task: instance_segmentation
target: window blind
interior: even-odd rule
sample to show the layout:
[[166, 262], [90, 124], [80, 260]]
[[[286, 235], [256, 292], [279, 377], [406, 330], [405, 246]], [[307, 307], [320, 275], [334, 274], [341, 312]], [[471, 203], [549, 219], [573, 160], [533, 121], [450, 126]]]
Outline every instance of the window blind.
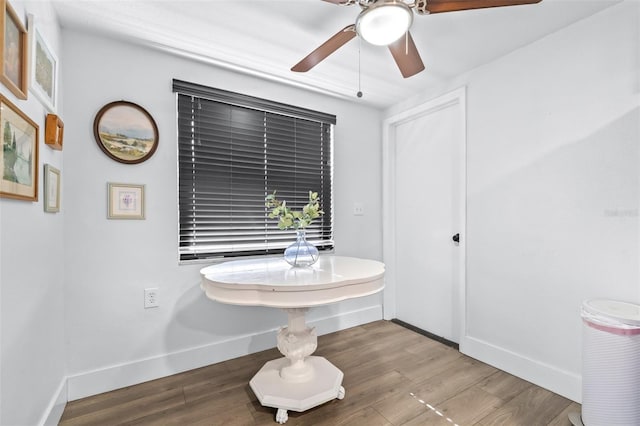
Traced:
[[332, 200], [332, 132], [335, 116], [212, 88], [174, 80], [174, 90], [177, 94], [179, 193], [179, 259], [184, 260], [280, 253], [295, 239], [295, 232], [278, 230], [276, 219], [269, 219], [264, 197], [275, 190], [279, 199], [286, 200], [289, 206], [300, 210], [308, 201], [308, 190], [319, 192], [323, 215], [307, 228], [307, 239], [321, 250], [333, 249]]

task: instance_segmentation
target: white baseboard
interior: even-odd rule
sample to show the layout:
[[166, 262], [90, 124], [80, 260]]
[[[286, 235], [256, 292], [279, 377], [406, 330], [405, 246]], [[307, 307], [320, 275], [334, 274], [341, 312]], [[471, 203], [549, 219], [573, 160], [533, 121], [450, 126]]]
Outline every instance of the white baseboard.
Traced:
[[67, 386], [68, 382], [67, 377], [64, 377], [59, 385], [41, 419], [38, 425], [45, 426], [53, 426], [58, 425], [64, 411], [65, 406], [67, 402]]
[[481, 340], [466, 335], [460, 341], [460, 351], [466, 355], [479, 360], [551, 391], [572, 400], [577, 402], [581, 402], [581, 376], [527, 357]]
[[[160, 378], [242, 356], [255, 352], [275, 347], [277, 329], [237, 337], [224, 341], [145, 359], [138, 360], [69, 376], [67, 384], [67, 397], [70, 401]], [[316, 327], [318, 335], [326, 334], [347, 328], [382, 319], [382, 306], [379, 305], [320, 319], [310, 320], [309, 324]]]

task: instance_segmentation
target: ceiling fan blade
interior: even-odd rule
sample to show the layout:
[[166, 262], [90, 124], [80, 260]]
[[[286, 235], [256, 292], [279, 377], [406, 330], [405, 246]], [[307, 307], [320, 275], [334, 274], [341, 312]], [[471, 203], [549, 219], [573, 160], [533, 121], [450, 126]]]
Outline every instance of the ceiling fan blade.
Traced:
[[341, 5], [344, 5], [351, 2], [349, 1], [351, 0], [323, 0], [330, 3]]
[[308, 71], [342, 46], [356, 36], [355, 25], [351, 24], [337, 33], [316, 49], [303, 59], [291, 69], [291, 71], [298, 72], [306, 72]]
[[405, 36], [402, 37], [388, 46], [390, 51], [404, 78], [410, 77], [424, 70], [425, 68], [415, 44], [409, 32], [407, 32]]
[[485, 8], [509, 6], [532, 4], [538, 3], [542, 0], [427, 0], [426, 9], [429, 13], [438, 13]]

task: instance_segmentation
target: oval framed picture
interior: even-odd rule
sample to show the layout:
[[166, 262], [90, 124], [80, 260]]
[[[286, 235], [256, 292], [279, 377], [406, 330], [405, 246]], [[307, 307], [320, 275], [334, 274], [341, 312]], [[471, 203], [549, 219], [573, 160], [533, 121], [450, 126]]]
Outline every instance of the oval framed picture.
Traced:
[[97, 114], [94, 121], [94, 134], [97, 144], [104, 153], [115, 161], [127, 164], [137, 164], [145, 161], [153, 155], [157, 148], [159, 136], [157, 126], [151, 115], [142, 107], [134, 103], [126, 101], [115, 101], [103, 106]]

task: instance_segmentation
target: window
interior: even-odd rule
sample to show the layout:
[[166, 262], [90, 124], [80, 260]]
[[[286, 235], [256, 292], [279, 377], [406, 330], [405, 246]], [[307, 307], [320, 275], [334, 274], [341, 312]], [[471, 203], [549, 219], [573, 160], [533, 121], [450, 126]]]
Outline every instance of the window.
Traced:
[[321, 250], [333, 249], [332, 202], [332, 133], [335, 116], [186, 82], [173, 80], [173, 90], [177, 93], [179, 192], [179, 248], [180, 260], [186, 260], [279, 253], [292, 243], [295, 236], [294, 231], [282, 231], [277, 228], [277, 220], [268, 218], [264, 200], [266, 196], [274, 191], [292, 207], [298, 209], [308, 202], [308, 190], [318, 192], [324, 214], [307, 229], [307, 239]]

